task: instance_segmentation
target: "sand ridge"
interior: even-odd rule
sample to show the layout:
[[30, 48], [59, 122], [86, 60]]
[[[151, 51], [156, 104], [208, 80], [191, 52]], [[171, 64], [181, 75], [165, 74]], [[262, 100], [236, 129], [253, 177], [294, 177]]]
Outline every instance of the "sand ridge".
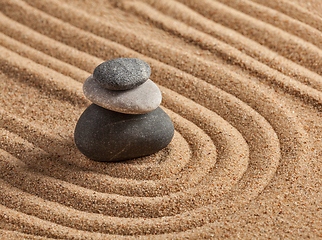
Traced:
[[[256, 239], [279, 238], [301, 239], [322, 237], [321, 218], [322, 177], [321, 172], [321, 127], [322, 80], [321, 76], [322, 52], [322, 18], [311, 9], [317, 1], [298, 1], [274, 0], [270, 1], [254, 0], [159, 0], [92, 1], [58, 0], [2, 0], [0, 4], [0, 179], [0, 235], [9, 239], [151, 239], [206, 239], [229, 238]], [[78, 118], [90, 103], [82, 94], [82, 84], [100, 62], [119, 57], [135, 57], [146, 61], [152, 68], [151, 79], [159, 86], [163, 96], [162, 107], [172, 119], [175, 127], [175, 137], [168, 147], [153, 155], [123, 162], [101, 163], [90, 161], [78, 151], [73, 140], [73, 132]]]

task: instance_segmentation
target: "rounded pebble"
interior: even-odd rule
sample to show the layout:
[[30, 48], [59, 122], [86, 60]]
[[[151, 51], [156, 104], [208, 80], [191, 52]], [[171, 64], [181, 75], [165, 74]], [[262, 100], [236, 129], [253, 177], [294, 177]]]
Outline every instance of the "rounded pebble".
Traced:
[[134, 58], [117, 58], [119, 59], [114, 59], [104, 62], [95, 68], [93, 75], [95, 79], [101, 86], [110, 90], [126, 90], [134, 88], [142, 84], [150, 78], [151, 72], [151, 68], [147, 63], [142, 60]]
[[122, 91], [115, 91], [104, 88], [99, 85], [94, 79], [92, 75], [84, 82], [83, 89], [84, 95], [91, 101], [96, 104], [104, 108], [114, 111], [122, 113], [131, 114], [143, 114], [152, 111], [157, 108], [160, 104], [162, 100], [162, 96], [160, 91], [157, 85], [150, 80], [147, 81], [141, 85], [133, 89]]
[[168, 115], [159, 107], [153, 111], [145, 114], [138, 115], [124, 114], [108, 110], [99, 106], [92, 104], [85, 110], [78, 121], [75, 130], [74, 137], [77, 148], [86, 156], [91, 159], [97, 161], [118, 161], [141, 157], [155, 153], [167, 146], [171, 141], [174, 135], [174, 127], [172, 122]]

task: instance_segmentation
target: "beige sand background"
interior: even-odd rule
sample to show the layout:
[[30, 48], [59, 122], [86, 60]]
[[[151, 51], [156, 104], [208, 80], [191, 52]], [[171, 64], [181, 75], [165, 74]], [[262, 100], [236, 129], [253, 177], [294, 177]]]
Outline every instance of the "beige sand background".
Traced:
[[[322, 2], [318, 0], [144, 0], [137, 1], [96, 0], [0, 0], [0, 233], [1, 239], [138, 239], [292, 239], [322, 239], [322, 147]], [[99, 63], [118, 57], [135, 57], [146, 61], [152, 68], [151, 79], [159, 85], [163, 95], [162, 107], [172, 119], [176, 130], [174, 139], [167, 148], [151, 156], [117, 163], [101, 163], [90, 161], [77, 150], [73, 141], [73, 133], [77, 120], [90, 102], [84, 99], [81, 85]]]

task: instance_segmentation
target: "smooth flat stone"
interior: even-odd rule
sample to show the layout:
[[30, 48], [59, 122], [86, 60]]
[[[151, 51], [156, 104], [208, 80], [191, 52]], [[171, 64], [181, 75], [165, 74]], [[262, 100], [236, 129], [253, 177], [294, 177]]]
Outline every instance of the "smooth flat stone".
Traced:
[[159, 107], [155, 110], [146, 114], [138, 115], [123, 114], [108, 110], [92, 103], [82, 114], [77, 123], [75, 130], [74, 137], [77, 148], [86, 156], [91, 159], [97, 161], [116, 161], [132, 159], [152, 154], [159, 151], [167, 146], [172, 140], [174, 133], [174, 127], [172, 122], [168, 115]]
[[131, 114], [143, 114], [152, 111], [157, 108], [160, 104], [162, 100], [162, 96], [160, 91], [157, 85], [150, 80], [147, 81], [141, 85], [133, 89], [122, 91], [117, 91], [109, 90], [100, 86], [94, 79], [92, 74], [83, 84], [83, 90], [84, 94], [89, 100], [98, 105], [104, 108], [114, 111], [122, 113]]
[[112, 90], [126, 90], [134, 88], [142, 84], [150, 78], [151, 72], [151, 68], [147, 63], [142, 60], [134, 58], [117, 58], [119, 59], [114, 59], [104, 62], [96, 67], [93, 73], [95, 80], [103, 87]]

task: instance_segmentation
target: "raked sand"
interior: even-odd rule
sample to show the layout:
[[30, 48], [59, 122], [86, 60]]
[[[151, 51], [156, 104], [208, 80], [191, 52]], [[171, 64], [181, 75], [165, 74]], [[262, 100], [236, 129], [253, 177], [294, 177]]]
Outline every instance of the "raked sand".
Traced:
[[[322, 239], [322, 4], [320, 0], [143, 0], [139, 1], [107, 0], [0, 0], [0, 239], [204, 239]], [[72, 138], [76, 123], [81, 114], [90, 103], [83, 95], [82, 84], [93, 72], [94, 68], [104, 61], [121, 57], [134, 57], [146, 61], [152, 68], [151, 79], [158, 84], [163, 96], [162, 107], [172, 119], [176, 130], [173, 140], [168, 147], [151, 156], [123, 162], [103, 163], [90, 161], [78, 151]]]

